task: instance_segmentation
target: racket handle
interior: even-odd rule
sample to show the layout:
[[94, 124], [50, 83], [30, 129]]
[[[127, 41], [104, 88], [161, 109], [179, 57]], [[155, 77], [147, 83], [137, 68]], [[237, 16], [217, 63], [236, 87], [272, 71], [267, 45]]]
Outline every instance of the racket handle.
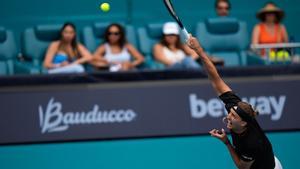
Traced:
[[190, 38], [190, 36], [187, 30], [185, 29], [187, 28], [182, 28], [182, 31], [186, 42], [189, 38]]

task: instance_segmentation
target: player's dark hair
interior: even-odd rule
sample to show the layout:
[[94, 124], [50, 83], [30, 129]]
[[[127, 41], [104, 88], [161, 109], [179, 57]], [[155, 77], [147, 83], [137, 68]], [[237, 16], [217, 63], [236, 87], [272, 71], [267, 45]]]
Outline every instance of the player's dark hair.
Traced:
[[243, 101], [239, 102], [238, 103], [238, 107], [239, 107], [246, 113], [253, 118], [255, 118], [258, 114], [253, 108], [251, 105], [245, 102], [241, 102]]
[[111, 27], [117, 27], [119, 31], [120, 35], [119, 36], [118, 44], [122, 49], [127, 42], [125, 30], [120, 24], [116, 23], [113, 23], [111, 24], [106, 28], [104, 38], [105, 38], [105, 42], [109, 43], [109, 35], [110, 31], [109, 33]]

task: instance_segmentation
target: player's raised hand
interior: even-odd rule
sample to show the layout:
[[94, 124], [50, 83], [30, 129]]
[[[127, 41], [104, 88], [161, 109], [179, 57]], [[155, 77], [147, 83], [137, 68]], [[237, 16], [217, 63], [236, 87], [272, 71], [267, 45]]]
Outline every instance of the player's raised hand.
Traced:
[[198, 49], [202, 50], [202, 47], [197, 39], [190, 34], [188, 41], [187, 39], [187, 44], [190, 48], [196, 50], [200, 50]]

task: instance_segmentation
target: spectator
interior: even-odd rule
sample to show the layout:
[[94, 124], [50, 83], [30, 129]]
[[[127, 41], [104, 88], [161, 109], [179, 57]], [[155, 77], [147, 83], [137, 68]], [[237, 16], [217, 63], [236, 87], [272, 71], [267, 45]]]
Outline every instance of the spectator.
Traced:
[[45, 59], [43, 64], [46, 69], [47, 69], [49, 74], [56, 73], [80, 73], [84, 72], [84, 67], [81, 65], [89, 61], [92, 57], [92, 56], [88, 50], [81, 44], [77, 42], [76, 37], [76, 28], [74, 24], [70, 23], [65, 23], [61, 29], [60, 32], [60, 36], [59, 40], [55, 41], [50, 44], [46, 53]]
[[[268, 2], [261, 10], [259, 10], [256, 16], [261, 22], [254, 27], [252, 35], [252, 44], [260, 44], [277, 43], [281, 43], [288, 42], [288, 35], [285, 26], [281, 24], [281, 22], [284, 16], [284, 12], [273, 3], [272, 2]], [[261, 55], [264, 56], [265, 54], [265, 50], [261, 50]]]
[[215, 6], [216, 14], [219, 16], [223, 16], [221, 17], [228, 16], [230, 11], [231, 5], [229, 1], [230, 0], [216, 0], [215, 2]]
[[164, 24], [163, 29], [163, 35], [160, 42], [156, 44], [155, 45], [153, 49], [153, 53], [156, 60], [157, 60], [163, 64], [168, 68], [175, 69], [194, 68], [200, 68], [201, 66], [195, 61], [198, 57], [198, 55], [186, 45], [181, 43], [179, 33], [179, 28], [177, 24], [173, 22], [168, 22]]
[[123, 71], [132, 70], [134, 69], [144, 61], [144, 58], [140, 52], [131, 44], [127, 42], [124, 29], [121, 25], [117, 24], [112, 24], [107, 27], [107, 28], [105, 32], [105, 40], [103, 44], [99, 46], [97, 50], [95, 51], [94, 56], [92, 63], [93, 66], [100, 69], [107, 68], [111, 71]]

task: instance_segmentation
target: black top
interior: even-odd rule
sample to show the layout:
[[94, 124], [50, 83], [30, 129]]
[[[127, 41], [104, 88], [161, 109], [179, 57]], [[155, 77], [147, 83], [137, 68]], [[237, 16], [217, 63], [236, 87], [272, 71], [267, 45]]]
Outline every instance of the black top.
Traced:
[[[253, 164], [251, 165], [251, 169], [274, 169], [275, 165], [274, 156], [271, 143], [270, 142], [259, 125], [255, 119], [251, 122], [247, 122], [247, 130], [241, 134], [237, 134], [231, 131], [233, 146], [236, 152], [243, 161], [250, 161], [254, 160]], [[227, 109], [238, 105], [236, 104], [242, 100], [231, 91], [221, 94], [220, 98], [224, 103]]]

